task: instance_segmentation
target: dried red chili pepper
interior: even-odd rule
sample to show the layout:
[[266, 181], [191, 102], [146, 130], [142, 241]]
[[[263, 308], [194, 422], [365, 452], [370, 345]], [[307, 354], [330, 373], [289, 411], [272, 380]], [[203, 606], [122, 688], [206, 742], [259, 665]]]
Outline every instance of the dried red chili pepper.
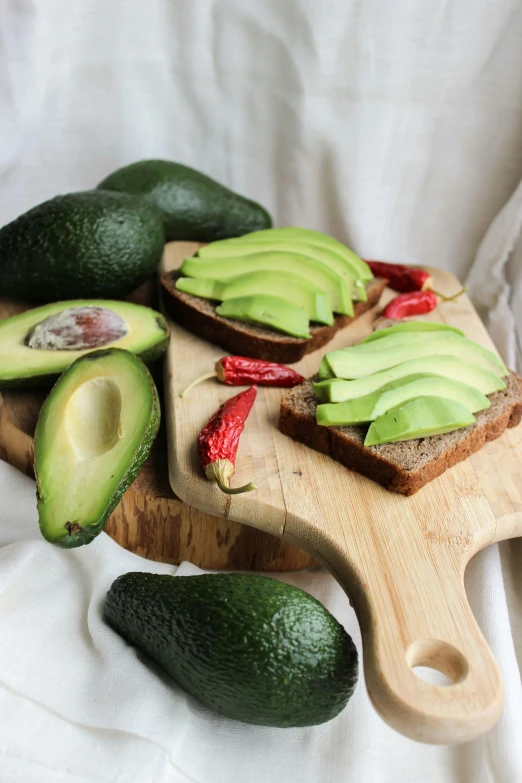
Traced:
[[367, 261], [373, 274], [388, 280], [388, 286], [394, 290], [404, 293], [429, 289], [432, 283], [431, 277], [427, 271], [419, 268], [410, 267], [405, 265], [378, 261]]
[[235, 460], [238, 448], [240, 436], [257, 394], [257, 386], [253, 386], [248, 389], [236, 395], [225, 402], [213, 416], [198, 436], [198, 454], [203, 468], [208, 479], [216, 481], [220, 489], [227, 494], [237, 494], [250, 491], [256, 488], [252, 482], [238, 488], [231, 488], [228, 484], [229, 479], [235, 470]]
[[438, 303], [438, 297], [445, 301], [455, 301], [466, 289], [464, 288], [453, 296], [448, 297], [431, 290], [400, 294], [390, 301], [382, 314], [383, 318], [398, 319], [402, 319], [410, 316], [428, 313], [435, 309]]
[[287, 366], [263, 360], [256, 360], [238, 356], [226, 356], [216, 362], [214, 370], [201, 376], [194, 381], [181, 393], [181, 397], [185, 396], [194, 386], [207, 379], [216, 377], [219, 381], [227, 385], [238, 386], [252, 383], [265, 386], [282, 387], [290, 387], [298, 385], [304, 381], [304, 377]]

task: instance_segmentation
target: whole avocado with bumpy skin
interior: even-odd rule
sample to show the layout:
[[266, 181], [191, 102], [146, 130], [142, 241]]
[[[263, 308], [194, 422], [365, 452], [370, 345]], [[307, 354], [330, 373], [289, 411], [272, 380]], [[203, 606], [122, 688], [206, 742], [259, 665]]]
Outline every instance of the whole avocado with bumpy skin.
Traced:
[[101, 189], [129, 193], [143, 198], [150, 204], [157, 208], [164, 222], [166, 239], [206, 242], [244, 235], [250, 232], [272, 227], [272, 220], [269, 214], [261, 205], [234, 192], [207, 176], [183, 164], [165, 160], [142, 160], [119, 169], [107, 176], [97, 187]]
[[163, 224], [156, 210], [141, 199], [126, 194], [93, 190], [58, 196], [35, 207], [0, 229], [0, 290], [2, 294], [39, 301], [93, 297], [100, 298], [116, 298], [126, 295], [154, 274], [161, 260], [164, 244]]
[[270, 578], [247, 574], [219, 574], [184, 577], [176, 577], [142, 573], [126, 573], [113, 583], [107, 596], [104, 611], [106, 620], [118, 633], [145, 653], [168, 673], [180, 686], [207, 706], [230, 718], [248, 723], [277, 727], [293, 727], [315, 725], [331, 720], [344, 709], [355, 688], [358, 674], [358, 655], [351, 638], [333, 616], [314, 598], [302, 590]]

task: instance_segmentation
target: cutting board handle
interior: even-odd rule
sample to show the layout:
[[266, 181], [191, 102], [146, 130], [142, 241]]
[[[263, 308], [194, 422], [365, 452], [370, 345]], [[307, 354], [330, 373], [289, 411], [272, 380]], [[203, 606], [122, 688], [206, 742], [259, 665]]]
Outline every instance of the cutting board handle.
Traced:
[[[397, 586], [401, 593], [405, 613], [399, 626], [396, 612], [388, 612], [388, 601], [381, 601], [378, 593], [370, 592], [372, 606], [370, 627], [364, 636], [365, 652], [365, 674], [368, 691], [373, 704], [386, 721], [410, 738], [424, 742], [445, 744], [470, 741], [491, 728], [497, 720], [503, 708], [503, 685], [497, 664], [472, 614], [462, 583], [432, 582], [433, 592], [426, 590], [425, 594], [413, 583]], [[422, 679], [413, 667], [428, 667], [443, 673], [448, 679], [448, 685], [435, 685]], [[390, 598], [399, 597], [392, 586]]]
[[[349, 537], [349, 528], [335, 537], [317, 536], [317, 530], [303, 531], [301, 520], [300, 540], [313, 555], [328, 568], [347, 593], [357, 614], [362, 631], [365, 680], [369, 696], [375, 708], [388, 724], [410, 738], [424, 743], [454, 744], [472, 740], [490, 729], [499, 718], [504, 702], [503, 684], [497, 664], [479, 628], [469, 605], [463, 582], [464, 569], [473, 552], [471, 548], [449, 541], [431, 541], [424, 535], [408, 535], [396, 528], [386, 541], [369, 533], [356, 539]], [[415, 671], [415, 667], [429, 667], [447, 676], [448, 685], [437, 685], [424, 679]], [[351, 544], [357, 548], [356, 556], [348, 554]], [[295, 540], [288, 528], [284, 534]]]
[[[373, 554], [384, 559], [382, 568], [370, 568], [363, 574], [343, 571], [341, 582], [353, 599], [363, 633], [365, 679], [370, 698], [376, 709], [389, 724], [410, 738], [426, 743], [453, 744], [472, 740], [491, 728], [498, 719], [503, 707], [503, 684], [497, 664], [479, 628], [469, 605], [463, 582], [465, 563], [471, 555], [460, 549], [421, 538], [415, 542], [410, 540]], [[448, 685], [437, 685], [422, 678], [414, 667], [430, 667], [446, 676]]]

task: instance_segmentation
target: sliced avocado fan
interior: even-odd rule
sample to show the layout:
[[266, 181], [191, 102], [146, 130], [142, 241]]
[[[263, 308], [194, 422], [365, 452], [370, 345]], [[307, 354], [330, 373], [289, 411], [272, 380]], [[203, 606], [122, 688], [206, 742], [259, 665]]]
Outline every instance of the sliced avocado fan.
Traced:
[[98, 348], [112, 346], [131, 351], [148, 364], [162, 355], [168, 342], [168, 327], [163, 315], [150, 308], [122, 301], [89, 299], [57, 302], [30, 310], [0, 321], [0, 388], [47, 385], [83, 354]]
[[65, 548], [77, 547], [88, 543], [101, 532], [109, 516], [125, 491], [135, 478], [149, 453], [160, 423], [160, 407], [157, 391], [149, 372], [143, 362], [128, 351], [113, 348], [92, 352], [76, 360], [60, 377], [42, 407], [35, 434], [35, 471], [37, 483], [37, 506], [41, 533], [48, 541]]
[[[217, 254], [226, 253], [228, 248], [233, 248], [237, 241], [241, 242], [246, 241], [261, 244], [279, 242], [285, 243], [292, 242], [305, 243], [309, 246], [318, 247], [341, 256], [360, 274], [363, 280], [371, 280], [373, 276], [368, 264], [349, 248], [329, 235], [314, 230], [291, 226], [258, 230], [245, 235], [237, 239], [223, 240], [212, 244]], [[209, 255], [214, 254], [214, 250], [205, 250], [204, 254]]]
[[296, 274], [266, 270], [258, 270], [221, 282], [214, 279], [182, 277], [177, 279], [176, 288], [191, 295], [222, 301], [243, 296], [252, 296], [257, 294], [279, 296], [284, 292], [284, 299], [303, 309], [309, 316], [310, 320], [329, 325], [333, 323], [334, 318], [328, 295], [319, 291], [312, 283]]
[[506, 366], [496, 354], [464, 336], [462, 332], [445, 325], [428, 322], [408, 322], [398, 324], [374, 333], [356, 345], [327, 353], [323, 358], [318, 374], [320, 381], [313, 383], [314, 392], [322, 403], [317, 406], [316, 421], [321, 426], [350, 426], [370, 423], [364, 442], [365, 447], [444, 434], [476, 423], [474, 413], [487, 409], [492, 404], [486, 395], [505, 388], [504, 376], [508, 374]]
[[330, 352], [326, 355], [327, 362], [335, 376], [348, 380], [364, 377], [410, 360], [418, 359], [428, 355], [453, 355], [478, 365], [502, 377], [508, 374], [508, 370], [498, 356], [475, 342], [450, 331], [406, 332], [393, 333], [369, 343], [360, 343], [354, 346]]
[[348, 279], [341, 277], [323, 263], [310, 257], [288, 252], [272, 251], [270, 252], [261, 252], [243, 257], [236, 257], [221, 259], [192, 257], [185, 259], [180, 269], [181, 274], [188, 277], [212, 279], [226, 281], [244, 274], [261, 270], [281, 271], [297, 275], [313, 284], [320, 291], [326, 293], [330, 296], [333, 312], [354, 316], [351, 287]]
[[367, 296], [363, 278], [359, 266], [340, 254], [330, 249], [292, 239], [277, 238], [277, 233], [272, 241], [249, 241], [249, 237], [256, 236], [251, 234], [240, 238], [212, 243], [201, 248], [198, 252], [198, 257], [206, 259], [213, 258], [217, 259], [251, 255], [260, 253], [260, 246], [264, 252], [291, 252], [312, 258], [324, 264], [341, 277], [348, 279], [354, 297], [363, 301], [367, 301]]

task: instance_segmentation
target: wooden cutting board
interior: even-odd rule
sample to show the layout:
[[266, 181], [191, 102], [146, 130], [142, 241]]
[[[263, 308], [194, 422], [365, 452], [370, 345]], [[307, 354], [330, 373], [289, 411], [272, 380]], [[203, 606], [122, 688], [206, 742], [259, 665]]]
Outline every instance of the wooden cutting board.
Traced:
[[[194, 378], [210, 370], [223, 351], [174, 325], [168, 356], [167, 399], [167, 427], [171, 487], [180, 498], [203, 512], [250, 525], [304, 547], [331, 571], [353, 601], [363, 635], [364, 671], [370, 699], [383, 718], [399, 731], [418, 741], [448, 744], [470, 740], [488, 730], [499, 717], [503, 703], [503, 687], [498, 667], [470, 610], [463, 583], [464, 568], [474, 553], [492, 542], [522, 534], [522, 425], [514, 428], [410, 497], [395, 494], [282, 434], [277, 427], [281, 390], [261, 388], [241, 439], [233, 485], [240, 486], [253, 479], [258, 490], [243, 495], [226, 496], [201, 473], [196, 452], [196, 436], [208, 419], [235, 390], [211, 380], [195, 388], [182, 400], [179, 393]], [[462, 328], [467, 336], [490, 348], [494, 347], [466, 295], [454, 303], [441, 304], [431, 318]], [[371, 330], [371, 315], [366, 315], [334, 338], [328, 349], [356, 342]], [[195, 251], [197, 244], [167, 245], [166, 267], [173, 268]], [[429, 666], [446, 674], [453, 683], [446, 687], [427, 683], [413, 671], [416, 666]], [[432, 269], [436, 289], [451, 295], [461, 287], [452, 274]], [[316, 372], [324, 350], [308, 355], [295, 368], [307, 377]]]
[[[151, 453], [142, 470], [111, 516], [105, 529], [110, 536], [124, 547], [143, 557], [175, 564], [188, 560], [202, 568], [215, 569], [281, 571], [296, 570], [316, 565], [310, 555], [290, 543], [263, 531], [244, 526], [231, 520], [221, 519], [189, 506], [176, 497], [169, 485], [164, 417], [163, 423]], [[0, 457], [28, 475], [33, 475], [33, 436], [40, 408], [45, 397], [45, 391], [5, 391], [0, 394]], [[144, 285], [128, 298], [138, 303], [157, 307], [156, 285]], [[31, 306], [27, 303], [0, 298], [0, 319], [25, 310]], [[160, 393], [162, 388], [161, 366], [155, 374]]]

